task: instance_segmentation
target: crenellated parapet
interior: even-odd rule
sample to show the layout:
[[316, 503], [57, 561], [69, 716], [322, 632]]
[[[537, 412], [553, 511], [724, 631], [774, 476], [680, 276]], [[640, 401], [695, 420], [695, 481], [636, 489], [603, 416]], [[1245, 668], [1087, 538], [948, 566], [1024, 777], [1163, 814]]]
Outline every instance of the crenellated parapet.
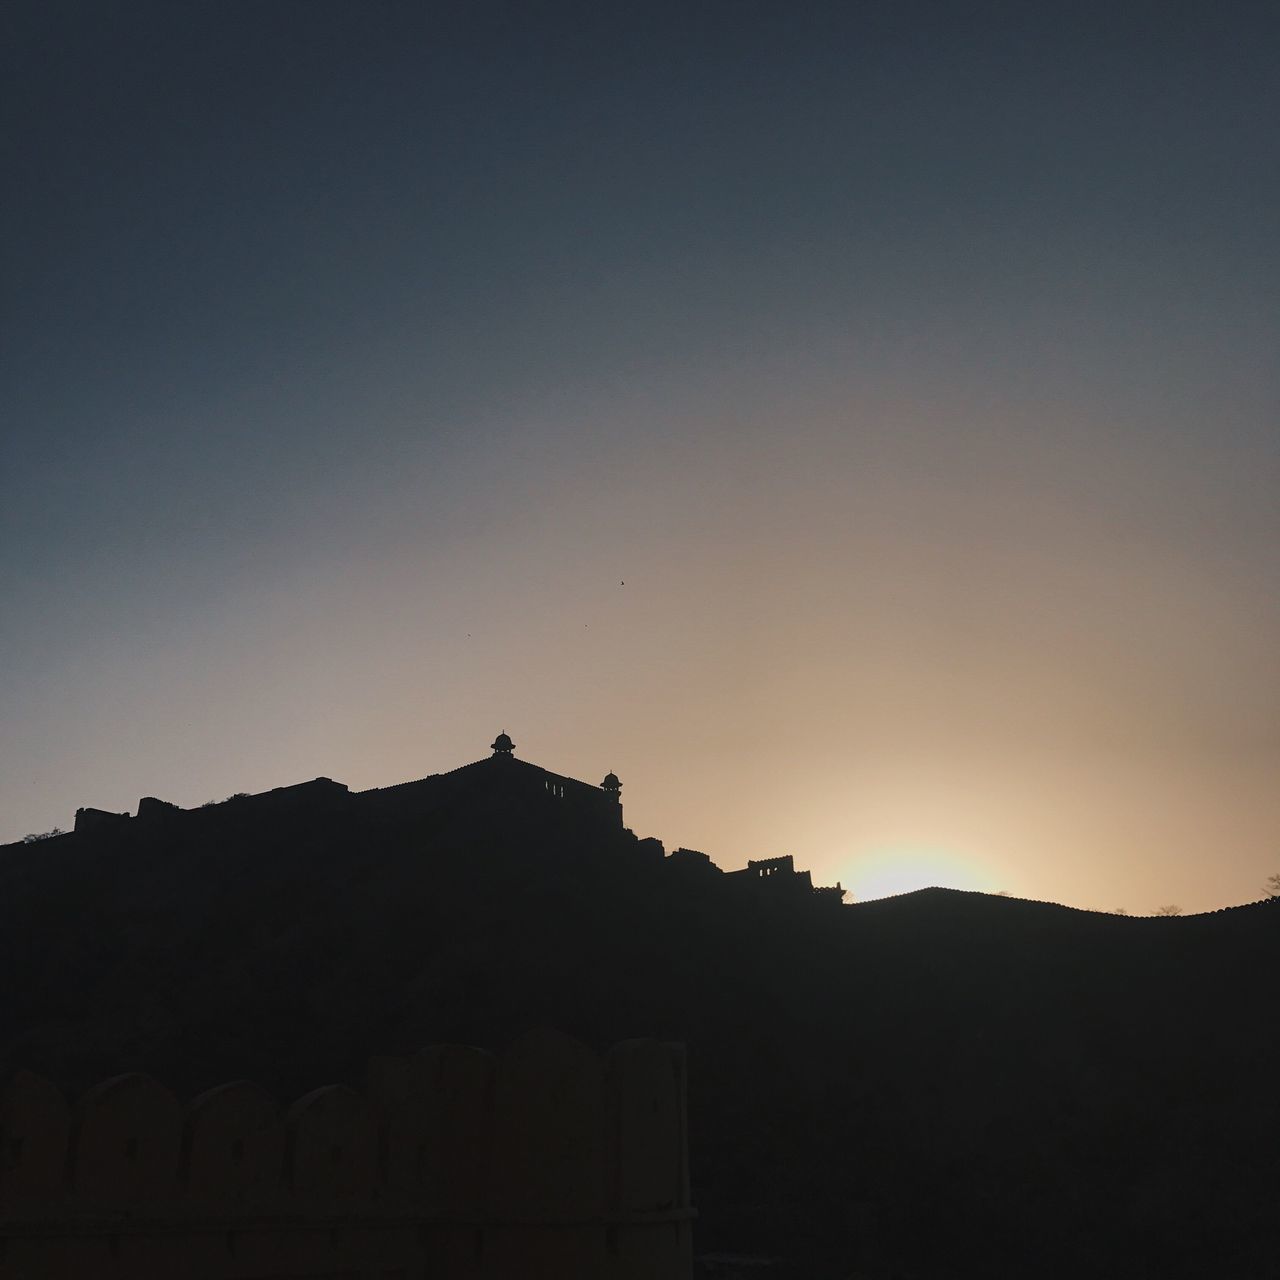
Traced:
[[794, 898], [806, 901], [816, 901], [831, 905], [841, 905], [846, 892], [839, 883], [833, 886], [814, 886], [811, 873], [806, 870], [796, 871], [792, 854], [767, 859], [749, 860], [746, 867], [725, 873], [726, 881], [734, 885], [767, 890], [772, 898]]
[[27, 1072], [16, 1074], [0, 1091], [0, 1277], [49, 1280], [100, 1275], [143, 1280], [290, 1275], [481, 1277], [625, 1277], [687, 1280], [691, 1266], [683, 1046], [648, 1040], [625, 1041], [601, 1055], [558, 1033], [535, 1031], [498, 1056], [467, 1046], [437, 1045], [410, 1056], [373, 1059], [363, 1089], [328, 1085], [284, 1107], [258, 1086], [241, 1081], [211, 1089], [184, 1105], [159, 1082], [140, 1074], [117, 1076], [89, 1090], [72, 1106], [52, 1083]]

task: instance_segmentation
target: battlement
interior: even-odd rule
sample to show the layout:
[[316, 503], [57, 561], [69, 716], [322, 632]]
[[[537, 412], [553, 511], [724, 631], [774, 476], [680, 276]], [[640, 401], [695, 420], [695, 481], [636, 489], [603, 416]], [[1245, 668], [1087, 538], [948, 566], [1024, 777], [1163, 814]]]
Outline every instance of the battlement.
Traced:
[[733, 883], [767, 886], [769, 893], [793, 894], [835, 905], [842, 904], [845, 892], [840, 884], [833, 886], [813, 886], [811, 871], [796, 871], [792, 854], [768, 859], [749, 860], [746, 867], [726, 874]]
[[647, 1039], [622, 1042], [601, 1056], [561, 1034], [535, 1031], [500, 1056], [465, 1046], [438, 1044], [409, 1057], [373, 1059], [363, 1091], [336, 1085], [314, 1090], [285, 1109], [254, 1084], [238, 1081], [207, 1091], [184, 1106], [153, 1078], [131, 1073], [92, 1087], [72, 1108], [54, 1084], [21, 1072], [0, 1093], [0, 1275], [47, 1280], [110, 1274], [145, 1280], [200, 1277], [313, 1276], [555, 1277], [564, 1280], [626, 1276], [686, 1280], [691, 1268], [684, 1047]]
[[761, 878], [772, 876], [778, 874], [791, 875], [795, 874], [793, 855], [786, 855], [769, 859], [749, 860], [747, 864], [747, 871]]
[[346, 785], [323, 777], [302, 783], [289, 785], [254, 794], [240, 794], [190, 810], [150, 795], [139, 799], [136, 816], [81, 806], [75, 813], [74, 832], [78, 834], [123, 831], [138, 823], [147, 826], [177, 818], [199, 818], [252, 810], [255, 814], [274, 818], [325, 810], [349, 797], [351, 793]]

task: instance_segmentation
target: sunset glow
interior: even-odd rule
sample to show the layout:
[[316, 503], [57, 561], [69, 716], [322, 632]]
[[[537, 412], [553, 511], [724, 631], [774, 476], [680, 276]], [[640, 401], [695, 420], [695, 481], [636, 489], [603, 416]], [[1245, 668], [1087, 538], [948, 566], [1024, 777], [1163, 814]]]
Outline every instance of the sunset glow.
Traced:
[[852, 901], [866, 901], [903, 894], [930, 887], [991, 891], [991, 879], [960, 859], [940, 853], [903, 849], [883, 851], [853, 862], [843, 882]]
[[1233, 22], [1147, 21], [1111, 5], [1096, 24], [1069, 6], [1006, 6], [998, 21], [945, 5], [926, 22], [903, 4], [624, 7], [453, 6], [314, 4], [234, 5], [17, 6], [4, 81], [23, 136], [9, 169], [0, 459], [6, 497], [0, 521], [0, 842], [70, 824], [79, 805], [131, 812], [145, 794], [187, 805], [325, 775], [365, 789], [475, 760], [504, 725], [530, 761], [589, 780], [616, 769], [636, 832], [705, 850], [726, 868], [784, 853], [865, 897], [937, 882], [1138, 911], [1176, 900], [1187, 912], [1252, 900], [1280, 867], [1280, 452], [1276, 448], [1276, 78], [1268, 44]]

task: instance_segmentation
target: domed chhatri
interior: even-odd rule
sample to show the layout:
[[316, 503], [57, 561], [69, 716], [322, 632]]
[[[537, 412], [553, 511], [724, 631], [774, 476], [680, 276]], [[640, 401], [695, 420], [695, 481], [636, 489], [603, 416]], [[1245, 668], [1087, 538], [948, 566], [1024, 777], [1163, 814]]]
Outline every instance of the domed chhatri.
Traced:
[[515, 745], [512, 740], [505, 731], [500, 733], [492, 744], [492, 749], [495, 754], [500, 756], [504, 755], [509, 757], [514, 751]]
[[609, 772], [600, 785], [602, 790], [610, 793], [617, 799], [622, 785], [615, 772]]

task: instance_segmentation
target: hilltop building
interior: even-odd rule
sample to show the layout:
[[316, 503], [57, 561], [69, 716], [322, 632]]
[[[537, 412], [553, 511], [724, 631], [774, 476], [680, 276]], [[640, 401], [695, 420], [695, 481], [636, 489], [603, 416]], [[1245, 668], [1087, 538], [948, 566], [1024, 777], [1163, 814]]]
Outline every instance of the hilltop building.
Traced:
[[492, 742], [490, 756], [439, 774], [357, 792], [327, 777], [187, 809], [151, 796], [141, 798], [135, 815], [84, 807], [76, 810], [74, 830], [39, 841], [44, 848], [88, 835], [154, 832], [172, 824], [201, 823], [229, 818], [282, 824], [339, 814], [380, 824], [450, 818], [479, 824], [496, 820], [518, 825], [553, 821], [557, 830], [570, 830], [579, 838], [604, 844], [623, 843], [646, 860], [666, 865], [675, 876], [697, 880], [722, 880], [726, 886], [768, 894], [775, 901], [813, 898], [837, 904], [844, 899], [842, 886], [814, 887], [809, 871], [796, 871], [791, 855], [750, 862], [743, 869], [725, 872], [699, 851], [679, 847], [668, 857], [660, 840], [638, 837], [624, 826], [620, 778], [610, 770], [597, 787], [517, 758], [513, 739], [504, 731]]

